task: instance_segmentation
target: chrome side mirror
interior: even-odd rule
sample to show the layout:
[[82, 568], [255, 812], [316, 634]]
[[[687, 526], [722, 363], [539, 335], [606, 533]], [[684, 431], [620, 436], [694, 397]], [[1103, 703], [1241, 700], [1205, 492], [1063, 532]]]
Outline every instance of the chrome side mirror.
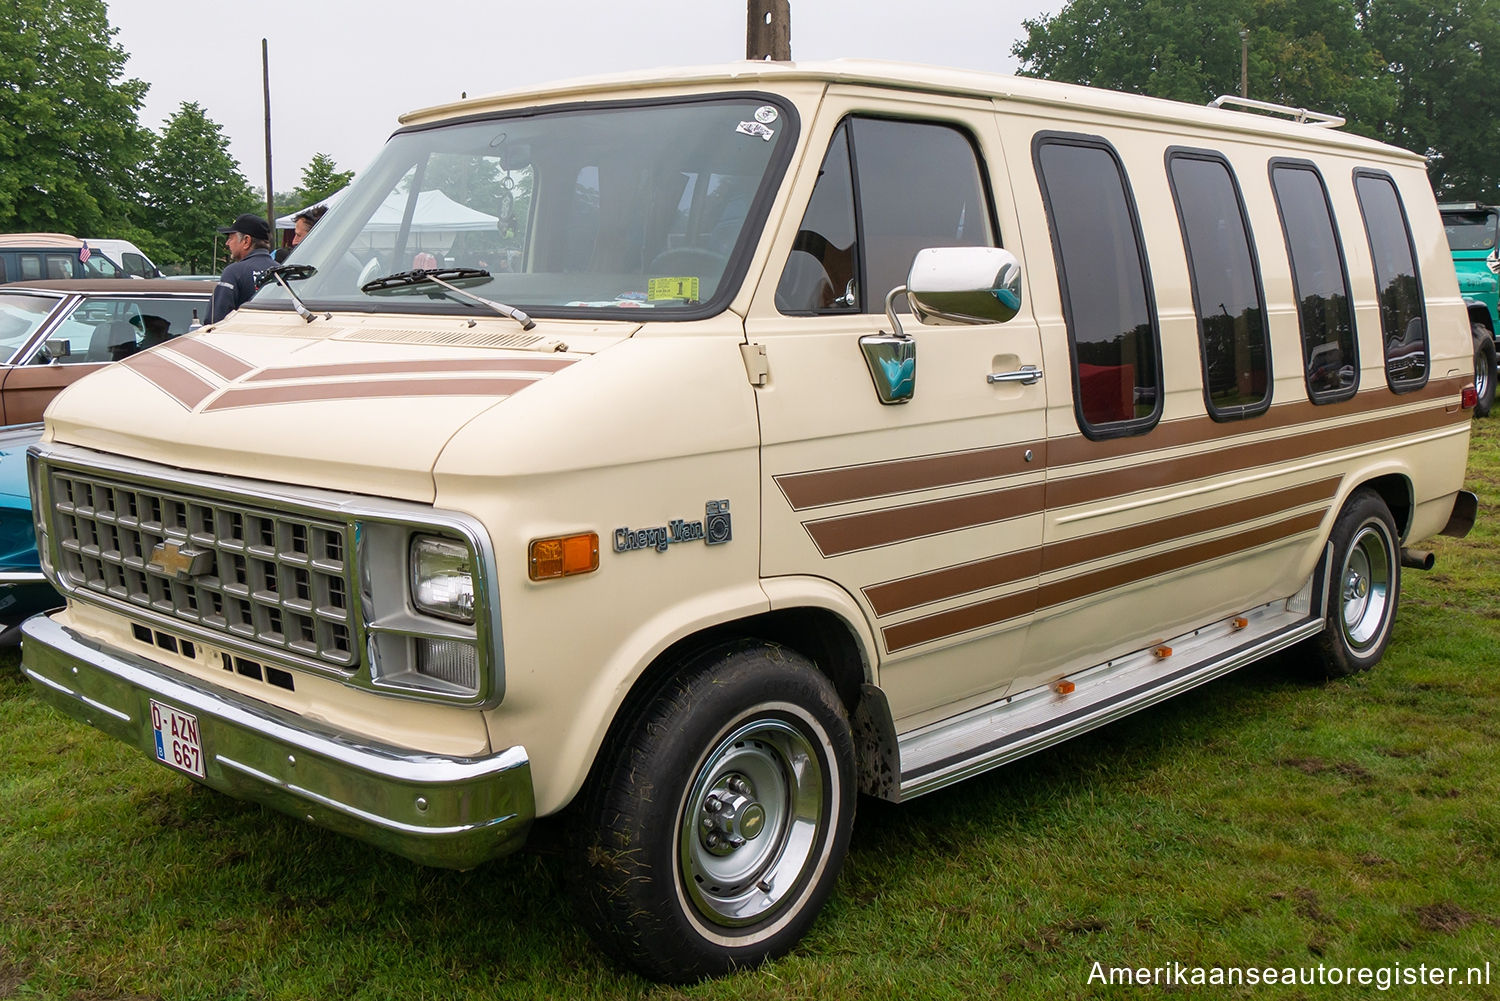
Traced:
[[1004, 249], [989, 247], [925, 248], [916, 255], [909, 274], [906, 293], [909, 304], [920, 322], [939, 324], [977, 324], [1007, 322], [1017, 314], [1022, 304], [1021, 267], [1016, 256]]

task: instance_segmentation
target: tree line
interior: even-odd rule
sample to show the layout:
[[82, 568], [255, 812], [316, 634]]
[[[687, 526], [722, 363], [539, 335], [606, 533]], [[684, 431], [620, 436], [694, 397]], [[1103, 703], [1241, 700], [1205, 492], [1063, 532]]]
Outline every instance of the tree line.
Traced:
[[[130, 239], [162, 266], [193, 272], [206, 271], [225, 255], [216, 247], [217, 229], [242, 212], [265, 212], [265, 193], [252, 188], [229, 153], [222, 129], [197, 102], [184, 102], [157, 132], [141, 125], [138, 115], [150, 84], [123, 75], [128, 55], [114, 39], [104, 0], [9, 0], [0, 10], [0, 152], [0, 232], [58, 231], [84, 236]], [[319, 152], [304, 169], [298, 189], [275, 193], [280, 214], [316, 201], [346, 185], [354, 172], [338, 171], [333, 159]]]
[[1431, 182], [1440, 198], [1500, 203], [1500, 0], [1070, 0], [1056, 14], [1022, 22], [1027, 34], [1012, 46], [1022, 74], [1198, 103], [1240, 91], [1243, 43], [1248, 52], [1248, 98], [1342, 115], [1349, 130], [1426, 155]]

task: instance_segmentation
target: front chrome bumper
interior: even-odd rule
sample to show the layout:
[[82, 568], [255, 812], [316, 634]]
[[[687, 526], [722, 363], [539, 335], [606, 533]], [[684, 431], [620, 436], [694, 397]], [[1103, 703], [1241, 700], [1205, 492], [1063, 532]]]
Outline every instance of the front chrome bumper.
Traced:
[[485, 758], [455, 758], [356, 741], [291, 714], [185, 677], [132, 654], [88, 640], [41, 614], [23, 624], [22, 669], [43, 699], [64, 712], [138, 748], [155, 761], [155, 738], [148, 709], [152, 698], [198, 717], [207, 785], [237, 798], [255, 801], [371, 843], [422, 864], [461, 870], [520, 848], [536, 814], [526, 749], [517, 745]]

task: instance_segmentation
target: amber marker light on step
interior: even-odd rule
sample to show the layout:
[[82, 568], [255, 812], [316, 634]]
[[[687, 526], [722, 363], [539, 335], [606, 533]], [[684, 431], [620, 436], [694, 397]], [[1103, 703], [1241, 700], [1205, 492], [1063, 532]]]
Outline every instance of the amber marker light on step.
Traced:
[[529, 574], [531, 579], [537, 581], [554, 579], [597, 570], [599, 565], [599, 546], [597, 533], [590, 532], [567, 536], [533, 540], [529, 547]]
[[1063, 695], [1071, 694], [1075, 690], [1076, 686], [1073, 682], [1066, 680], [1061, 680], [1055, 686], [1055, 690], [1058, 694]]

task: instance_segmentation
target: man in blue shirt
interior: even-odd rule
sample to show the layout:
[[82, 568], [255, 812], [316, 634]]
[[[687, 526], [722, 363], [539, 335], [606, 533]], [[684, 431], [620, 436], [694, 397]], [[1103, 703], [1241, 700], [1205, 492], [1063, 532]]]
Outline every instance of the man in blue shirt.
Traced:
[[253, 296], [259, 287], [264, 272], [275, 264], [269, 249], [269, 226], [263, 218], [248, 213], [238, 216], [231, 226], [219, 228], [219, 232], [226, 234], [226, 245], [232, 261], [224, 270], [214, 291], [206, 324], [217, 323]]

